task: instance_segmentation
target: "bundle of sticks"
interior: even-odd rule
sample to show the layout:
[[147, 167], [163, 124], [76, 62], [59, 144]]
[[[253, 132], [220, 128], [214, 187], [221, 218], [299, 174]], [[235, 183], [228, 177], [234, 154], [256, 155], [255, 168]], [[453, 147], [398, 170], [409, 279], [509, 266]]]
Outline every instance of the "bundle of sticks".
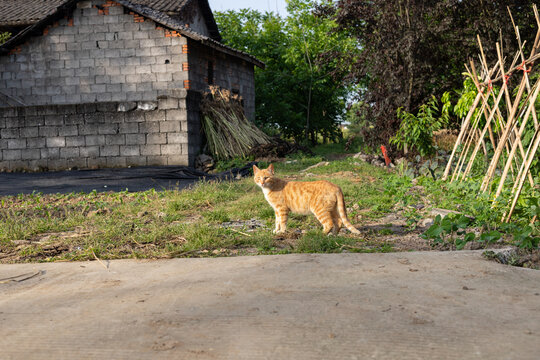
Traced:
[[[519, 29], [515, 24], [509, 9], [510, 18], [513, 24], [519, 47], [510, 66], [505, 69], [505, 60], [501, 52], [502, 45], [496, 42], [497, 62], [489, 68], [480, 38], [477, 36], [480, 52], [479, 57], [482, 68], [480, 77], [472, 60], [466, 68], [478, 91], [475, 99], [464, 120], [443, 176], [444, 181], [450, 178], [450, 182], [464, 181], [470, 174], [481, 148], [489, 164], [480, 187], [482, 193], [494, 191], [494, 205], [501, 194], [505, 185], [512, 186], [510, 200], [500, 221], [509, 222], [527, 180], [533, 189], [537, 185], [531, 173], [531, 165], [540, 155], [540, 125], [536, 114], [535, 103], [540, 93], [540, 76], [533, 85], [531, 81], [534, 64], [540, 57], [540, 19], [536, 5], [533, 8], [538, 28], [532, 48], [527, 59], [524, 53], [525, 43], [521, 40]], [[516, 89], [508, 89], [510, 75], [522, 77]], [[501, 174], [497, 187], [492, 186], [495, 176]], [[485, 145], [489, 142], [494, 150], [492, 154]], [[510, 172], [513, 182], [506, 181]], [[537, 221], [537, 216], [533, 216], [532, 222]]]

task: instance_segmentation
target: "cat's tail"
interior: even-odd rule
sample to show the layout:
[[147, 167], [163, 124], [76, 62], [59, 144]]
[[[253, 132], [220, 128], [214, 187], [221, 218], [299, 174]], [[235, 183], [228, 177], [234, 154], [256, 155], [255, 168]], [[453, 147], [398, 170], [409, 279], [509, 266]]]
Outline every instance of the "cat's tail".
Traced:
[[350, 222], [348, 219], [344, 200], [343, 193], [340, 191], [337, 196], [337, 207], [338, 213], [343, 224], [348, 230], [355, 234], [360, 234], [360, 231], [355, 228]]

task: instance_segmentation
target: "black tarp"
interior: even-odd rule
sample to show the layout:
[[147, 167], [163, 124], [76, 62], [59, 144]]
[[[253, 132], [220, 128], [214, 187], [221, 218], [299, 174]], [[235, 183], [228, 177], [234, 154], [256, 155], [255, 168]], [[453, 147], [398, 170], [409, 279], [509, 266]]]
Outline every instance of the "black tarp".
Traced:
[[26, 194], [34, 192], [46, 194], [53, 193], [90, 192], [94, 190], [99, 192], [112, 191], [143, 191], [151, 189], [161, 190], [182, 189], [200, 180], [230, 180], [250, 175], [254, 161], [241, 168], [235, 168], [225, 172], [214, 174], [205, 173], [186, 166], [151, 166], [114, 169], [80, 170], [31, 173], [0, 173], [0, 195], [16, 195], [21, 193]]

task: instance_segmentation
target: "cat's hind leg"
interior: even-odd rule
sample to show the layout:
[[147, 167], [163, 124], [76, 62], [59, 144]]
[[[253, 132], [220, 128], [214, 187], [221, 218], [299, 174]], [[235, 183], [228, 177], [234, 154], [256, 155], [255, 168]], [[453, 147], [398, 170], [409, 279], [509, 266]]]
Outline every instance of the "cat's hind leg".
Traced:
[[321, 210], [319, 210], [313, 211], [314, 214], [323, 227], [323, 232], [328, 235], [334, 228], [335, 227], [333, 219], [333, 216], [331, 212], [325, 209]]
[[339, 232], [343, 224], [339, 216], [337, 209], [333, 209], [331, 213], [333, 223], [333, 227], [332, 231], [334, 235], [337, 235]]

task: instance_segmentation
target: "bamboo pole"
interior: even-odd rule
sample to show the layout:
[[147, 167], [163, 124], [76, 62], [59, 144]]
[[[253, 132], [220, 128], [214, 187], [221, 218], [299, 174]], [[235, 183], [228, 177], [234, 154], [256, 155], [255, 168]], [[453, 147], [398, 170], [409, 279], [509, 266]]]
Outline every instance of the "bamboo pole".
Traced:
[[523, 187], [525, 180], [525, 174], [529, 172], [531, 164], [534, 159], [539, 146], [540, 146], [540, 128], [535, 131], [535, 135], [536, 139], [526, 162], [524, 162], [522, 171], [522, 175], [519, 179], [519, 182], [517, 187], [515, 193], [509, 212], [505, 220], [503, 214], [503, 221], [508, 223], [512, 215]]
[[[519, 137], [521, 137], [526, 127], [527, 122], [530, 116], [530, 114], [535, 105], [535, 100], [540, 92], [540, 81], [537, 81], [535, 85], [533, 86], [534, 92], [530, 102], [525, 116], [522, 121], [518, 134]], [[515, 142], [512, 147], [510, 154], [500, 179], [499, 185], [495, 195], [495, 200], [499, 196], [503, 188], [509, 169], [512, 159], [515, 154], [517, 147], [517, 142]], [[534, 186], [534, 182], [530, 185]], [[531, 176], [530, 172], [528, 176]]]
[[[481, 186], [481, 189], [484, 193], [488, 188], [491, 180], [493, 176], [505, 144], [509, 136], [509, 132], [513, 125], [517, 107], [519, 104], [519, 100], [516, 100], [511, 110], [507, 123], [496, 151], [495, 152], [487, 173], [485, 177]], [[498, 43], [496, 43], [497, 54], [499, 58], [500, 62], [501, 69], [501, 73], [504, 74], [504, 70], [502, 62], [502, 56], [500, 47]], [[525, 83], [523, 78], [519, 87], [516, 99], [520, 99], [522, 95], [525, 88]]]
[[445, 181], [448, 177], [452, 165], [452, 161], [459, 146], [466, 130], [469, 124], [471, 118], [481, 98], [481, 94], [478, 93], [465, 119], [460, 130], [459, 134], [448, 162], [443, 175], [442, 180]]

